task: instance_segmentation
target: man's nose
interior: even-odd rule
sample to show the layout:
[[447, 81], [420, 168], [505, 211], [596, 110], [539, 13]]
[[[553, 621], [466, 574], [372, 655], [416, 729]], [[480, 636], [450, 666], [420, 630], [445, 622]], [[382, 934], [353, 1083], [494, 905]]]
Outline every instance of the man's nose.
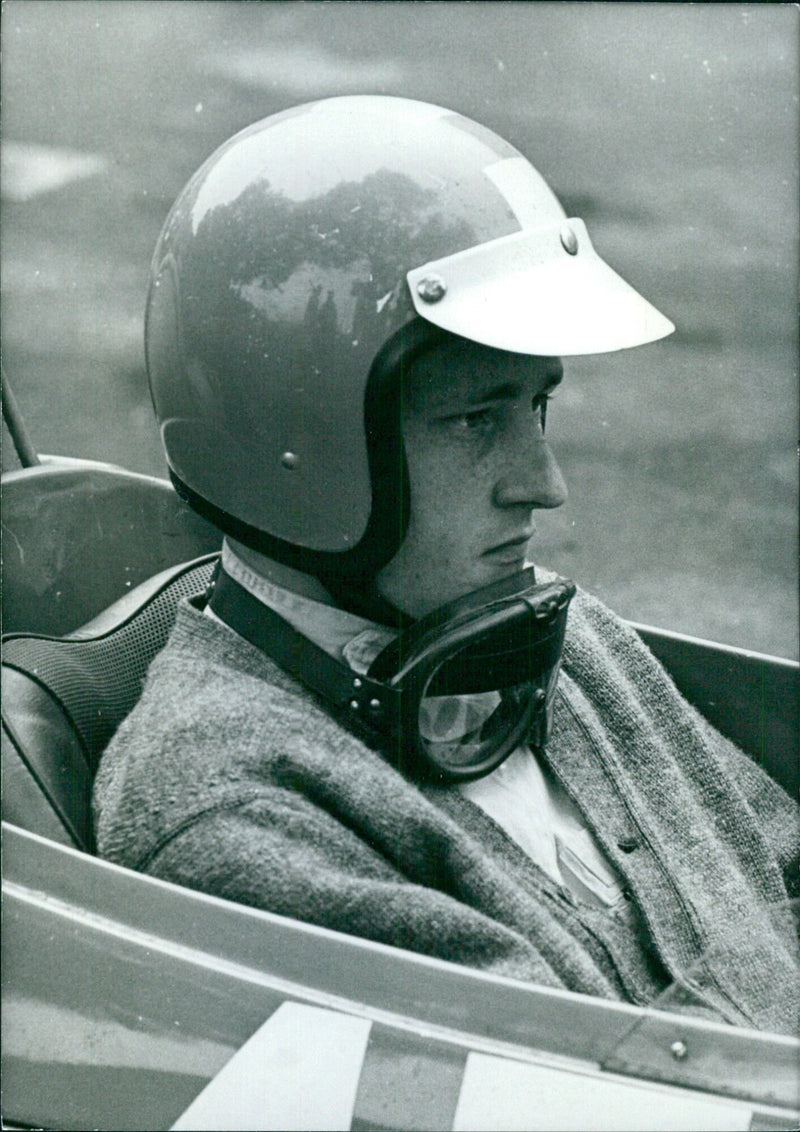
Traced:
[[533, 508], [550, 509], [561, 506], [567, 499], [567, 487], [559, 466], [543, 436], [539, 434], [532, 444], [524, 446], [524, 450], [517, 453], [512, 466], [507, 466], [498, 479], [493, 492], [493, 501], [497, 507], [509, 507], [523, 505]]

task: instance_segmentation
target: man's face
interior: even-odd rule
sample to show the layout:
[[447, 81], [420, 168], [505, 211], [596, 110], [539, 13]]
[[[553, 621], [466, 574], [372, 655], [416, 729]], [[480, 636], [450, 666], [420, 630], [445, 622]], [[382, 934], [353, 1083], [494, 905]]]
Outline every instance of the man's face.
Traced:
[[503, 352], [458, 339], [442, 345], [413, 364], [405, 374], [402, 392], [402, 427], [411, 488], [410, 520], [406, 536], [396, 556], [376, 575], [377, 590], [401, 610], [417, 618], [451, 600], [522, 569], [534, 530], [533, 511], [560, 506], [566, 498], [566, 485], [543, 436], [546, 399], [562, 378], [561, 361]]

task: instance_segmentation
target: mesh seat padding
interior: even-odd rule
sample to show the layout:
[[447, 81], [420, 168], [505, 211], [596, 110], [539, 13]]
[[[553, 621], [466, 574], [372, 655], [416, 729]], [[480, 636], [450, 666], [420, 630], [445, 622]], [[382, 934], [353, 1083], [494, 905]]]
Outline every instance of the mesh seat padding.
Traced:
[[111, 626], [92, 636], [91, 625], [77, 634], [59, 638], [27, 634], [12, 635], [4, 641], [3, 663], [29, 675], [57, 699], [79, 736], [90, 775], [94, 774], [101, 754], [116, 729], [138, 700], [149, 663], [164, 645], [174, 622], [177, 605], [182, 598], [202, 594], [207, 587], [218, 555], [212, 555], [164, 572], [154, 586], [147, 582], [138, 588], [146, 592], [137, 604], [135, 591], [118, 603], [123, 612], [117, 623], [113, 623], [114, 606], [98, 621]]

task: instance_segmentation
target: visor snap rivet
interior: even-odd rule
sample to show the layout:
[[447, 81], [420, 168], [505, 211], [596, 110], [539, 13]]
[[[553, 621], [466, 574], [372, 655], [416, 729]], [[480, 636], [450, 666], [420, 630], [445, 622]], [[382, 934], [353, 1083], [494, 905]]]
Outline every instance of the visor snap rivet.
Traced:
[[576, 255], [578, 251], [578, 240], [574, 231], [570, 226], [565, 224], [561, 227], [559, 235], [562, 246], [567, 253], [571, 255]]
[[417, 285], [417, 293], [423, 302], [431, 304], [438, 302], [443, 298], [447, 290], [446, 282], [439, 275], [431, 275], [423, 278]]
[[281, 462], [284, 467], [291, 470], [297, 467], [299, 462], [299, 458], [297, 454], [290, 451], [285, 451], [281, 457]]
[[680, 1061], [685, 1060], [688, 1055], [688, 1050], [686, 1044], [681, 1040], [675, 1040], [670, 1047], [670, 1051], [674, 1059]]

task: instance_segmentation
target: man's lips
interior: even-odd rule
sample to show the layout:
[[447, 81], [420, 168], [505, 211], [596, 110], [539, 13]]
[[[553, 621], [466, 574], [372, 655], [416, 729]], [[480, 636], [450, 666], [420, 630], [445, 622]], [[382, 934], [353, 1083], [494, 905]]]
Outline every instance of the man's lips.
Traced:
[[522, 556], [527, 545], [533, 536], [535, 529], [531, 529], [523, 533], [494, 546], [483, 552], [482, 556], [507, 555], [512, 556], [517, 555]]

